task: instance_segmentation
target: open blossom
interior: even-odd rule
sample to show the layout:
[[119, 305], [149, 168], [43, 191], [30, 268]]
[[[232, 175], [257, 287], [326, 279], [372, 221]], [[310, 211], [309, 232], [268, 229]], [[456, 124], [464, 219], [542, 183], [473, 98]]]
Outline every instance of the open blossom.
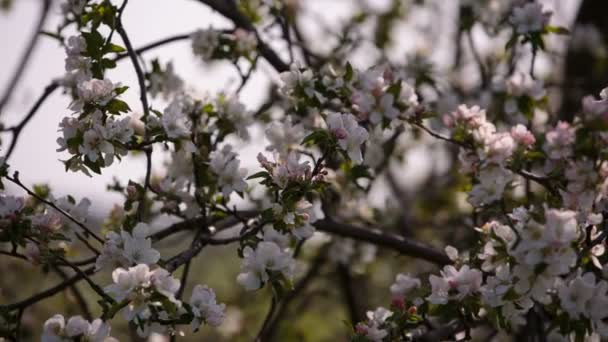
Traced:
[[517, 97], [523, 96], [527, 96], [535, 100], [539, 100], [543, 98], [546, 94], [546, 90], [544, 88], [542, 80], [538, 79], [538, 80], [533, 79], [529, 73], [525, 72], [518, 71], [513, 74], [506, 82], [506, 90], [509, 95]]
[[577, 255], [571, 245], [579, 236], [578, 225], [575, 211], [551, 209], [545, 209], [545, 224], [541, 224], [532, 220], [526, 225], [519, 229], [521, 240], [516, 249], [512, 253], [520, 264], [524, 264], [528, 267], [533, 267], [541, 263], [547, 264], [544, 274], [553, 276], [567, 273], [577, 260]]
[[104, 291], [117, 301], [121, 301], [128, 297], [134, 291], [139, 287], [150, 287], [150, 277], [151, 273], [149, 267], [143, 263], [127, 269], [119, 268], [115, 269], [112, 273], [112, 278], [114, 283], [105, 287]]
[[193, 328], [197, 329], [203, 321], [204, 322], [212, 326], [217, 326], [221, 325], [225, 317], [225, 303], [217, 304], [215, 292], [210, 288], [205, 285], [196, 285], [193, 289], [189, 303], [190, 303], [195, 318], [192, 323]]
[[174, 72], [173, 62], [168, 62], [164, 71], [156, 72], [151, 73], [149, 78], [150, 84], [150, 94], [154, 97], [161, 93], [166, 100], [170, 95], [178, 92], [182, 90], [183, 86], [183, 80]]
[[203, 60], [207, 61], [211, 60], [216, 49], [219, 45], [219, 43], [221, 32], [211, 29], [199, 29], [191, 35], [191, 43], [192, 49], [194, 54], [199, 56], [203, 58]]
[[65, 68], [66, 74], [63, 78], [62, 83], [66, 86], [72, 88], [84, 82], [92, 79], [91, 63], [91, 59], [82, 55], [82, 53], [86, 51], [86, 42], [83, 36], [70, 36], [66, 42], [66, 51]]
[[263, 241], [272, 242], [276, 244], [283, 249], [288, 247], [290, 240], [289, 235], [280, 232], [275, 230], [272, 226], [268, 225], [263, 228]]
[[238, 28], [234, 31], [235, 47], [236, 52], [240, 55], [247, 56], [251, 52], [255, 50], [257, 46], [257, 38], [255, 33], [251, 31]]
[[247, 290], [254, 290], [258, 289], [266, 282], [270, 279], [270, 273], [279, 273], [287, 279], [292, 279], [295, 266], [295, 262], [290, 253], [281, 249], [276, 243], [272, 242], [262, 241], [254, 249], [248, 246], [243, 251], [243, 255], [244, 259], [241, 268], [241, 272], [237, 278], [237, 282]]
[[290, 182], [302, 182], [308, 180], [312, 177], [312, 172], [311, 167], [308, 161], [300, 161], [300, 155], [295, 152], [289, 152], [286, 156], [276, 155], [274, 157], [279, 159], [274, 163], [270, 161], [260, 153], [257, 158], [260, 163], [270, 174], [275, 184], [284, 189]]
[[600, 118], [604, 120], [608, 120], [608, 88], [604, 88], [600, 93], [600, 99], [598, 100], [592, 95], [585, 96], [582, 101], [582, 105], [584, 113], [590, 115], [592, 119], [596, 118]]
[[361, 145], [368, 139], [369, 135], [366, 129], [360, 126], [359, 125], [354, 115], [350, 114], [333, 113], [327, 116], [327, 122], [329, 130], [335, 135], [341, 148], [346, 151], [351, 160], [356, 163], [361, 163], [363, 159], [361, 151]]
[[541, 31], [549, 22], [552, 13], [549, 11], [543, 11], [543, 7], [542, 4], [535, 2], [530, 2], [520, 7], [515, 7], [509, 20], [519, 34], [526, 34]]
[[390, 287], [391, 294], [394, 296], [405, 296], [414, 289], [420, 287], [421, 285], [420, 279], [411, 276], [406, 274], [397, 274], [395, 281]]
[[295, 97], [298, 89], [300, 89], [308, 98], [312, 98], [315, 94], [314, 85], [314, 75], [311, 69], [301, 70], [300, 64], [295, 63], [290, 66], [290, 71], [287, 71], [280, 74], [280, 78], [283, 84], [280, 90], [282, 94], [288, 97]]
[[381, 122], [382, 118], [385, 118], [390, 120], [394, 119], [398, 116], [400, 112], [395, 106], [395, 100], [394, 95], [390, 94], [385, 94], [378, 100], [378, 105], [375, 109], [371, 111], [369, 119], [372, 123], [376, 124]]
[[190, 101], [189, 97], [185, 96], [178, 96], [172, 101], [164, 111], [161, 120], [162, 125], [168, 137], [172, 139], [176, 139], [188, 137], [190, 136], [190, 123], [186, 111], [189, 109]]
[[114, 96], [114, 89], [118, 86], [107, 79], [96, 79], [95, 78], [78, 83], [77, 90], [78, 100], [73, 103], [70, 107], [72, 110], [79, 111], [85, 103], [92, 103], [100, 105], [106, 105]]
[[175, 297], [180, 288], [181, 283], [179, 279], [173, 278], [170, 273], [166, 270], [162, 268], [157, 268], [151, 272], [150, 277], [150, 281], [155, 290], [166, 297], [172, 302], [177, 303], [178, 301]]
[[253, 123], [253, 119], [252, 112], [247, 110], [244, 104], [240, 102], [236, 96], [232, 96], [228, 98], [221, 96], [219, 96], [216, 102], [216, 108], [219, 116], [228, 120], [233, 124], [239, 137], [246, 140], [249, 139], [248, 127]]
[[247, 189], [247, 184], [244, 179], [247, 174], [247, 170], [244, 168], [240, 168], [240, 161], [237, 157], [236, 153], [232, 152], [232, 146], [228, 144], [219, 151], [215, 151], [210, 155], [211, 159], [209, 164], [211, 169], [218, 177], [218, 183], [224, 196], [229, 196], [234, 191], [239, 192], [243, 192]]
[[381, 327], [389, 317], [391, 317], [393, 313], [389, 310], [380, 306], [377, 310], [367, 312], [368, 321], [365, 323], [359, 323], [356, 328], [356, 331], [360, 334], [366, 337], [370, 340], [374, 342], [381, 342], [388, 334], [388, 330]]
[[265, 148], [269, 151], [276, 151], [281, 155], [285, 155], [295, 146], [299, 145], [302, 141], [305, 135], [304, 129], [302, 124], [292, 124], [291, 116], [289, 116], [282, 122], [272, 122], [265, 131], [266, 137], [270, 144]]
[[87, 0], [65, 0], [61, 5], [61, 10], [63, 14], [72, 13], [76, 15], [78, 15], [82, 14], [87, 3]]
[[499, 200], [502, 196], [506, 187], [514, 177], [510, 171], [498, 166], [490, 166], [482, 169], [479, 174], [479, 183], [474, 185], [472, 190], [469, 194], [468, 201], [475, 206], [486, 205]]
[[92, 162], [96, 162], [100, 155], [113, 156], [114, 152], [114, 146], [110, 142], [105, 139], [104, 135], [104, 128], [98, 125], [92, 129], [86, 131], [83, 136], [83, 143], [79, 147], [79, 153], [84, 155]]
[[453, 265], [447, 265], [441, 272], [441, 278], [432, 274], [429, 278], [432, 289], [432, 294], [426, 299], [433, 304], [445, 304], [451, 299], [459, 300], [478, 291], [482, 284], [482, 272], [476, 269], [472, 269], [467, 265], [463, 265], [460, 269], [456, 269]]
[[101, 269], [108, 266], [113, 267], [120, 266], [124, 267], [139, 264], [144, 264], [151, 265], [156, 263], [160, 258], [160, 253], [151, 246], [152, 242], [149, 236], [150, 232], [148, 225], [144, 223], [138, 223], [133, 229], [131, 233], [122, 230], [119, 234], [110, 231], [106, 236], [106, 240], [101, 253], [96, 261], [96, 269]]
[[546, 140], [543, 148], [548, 155], [550, 159], [558, 160], [570, 157], [573, 152], [573, 145], [575, 141], [575, 128], [573, 127], [567, 122], [560, 121], [553, 130], [548, 131], [545, 136]]
[[494, 276], [489, 276], [486, 280], [483, 286], [479, 288], [483, 302], [491, 307], [497, 307], [505, 304], [504, 297], [511, 288], [513, 284], [512, 275], [510, 271], [509, 265], [504, 264], [496, 268], [496, 272]]
[[25, 202], [22, 197], [17, 197], [10, 195], [0, 195], [0, 217], [4, 218], [16, 215], [19, 212], [23, 209]]
[[287, 211], [279, 204], [273, 204], [273, 211], [276, 218], [282, 218], [283, 221], [291, 231], [290, 231], [296, 239], [301, 240], [310, 238], [314, 234], [315, 230], [312, 225], [318, 218], [316, 214], [314, 205], [306, 200], [301, 200], [296, 203], [294, 211]]
[[594, 298], [594, 289], [596, 288], [595, 277], [594, 273], [587, 273], [583, 275], [579, 275], [571, 281], [558, 287], [558, 295], [560, 300], [560, 304], [563, 310], [567, 312], [571, 318], [576, 319], [581, 315], [587, 315], [589, 303]]
[[497, 133], [493, 134], [487, 139], [484, 152], [486, 155], [489, 162], [492, 162], [497, 164], [502, 165], [511, 157], [515, 148], [515, 142], [511, 135], [506, 132], [501, 133]]
[[68, 319], [67, 324], [63, 315], [57, 314], [47, 320], [44, 324], [43, 333], [41, 339], [42, 342], [54, 342], [77, 341], [104, 342], [113, 342], [117, 340], [109, 336], [111, 327], [100, 319], [96, 319], [92, 322], [89, 322], [80, 316], [74, 316]]
[[527, 129], [524, 125], [520, 124], [512, 127], [510, 132], [512, 137], [516, 143], [522, 146], [527, 147], [533, 145], [536, 141], [534, 134]]
[[463, 104], [458, 106], [457, 110], [443, 116], [443, 121], [445, 125], [451, 128], [460, 125], [470, 129], [475, 129], [479, 127], [486, 122], [486, 113], [483, 109], [478, 106], [469, 107]]
[[138, 223], [133, 229], [132, 233], [130, 234], [125, 231], [121, 231], [121, 235], [123, 243], [124, 252], [123, 254], [131, 264], [148, 264], [148, 265], [156, 263], [160, 258], [160, 253], [151, 246], [152, 240], [149, 238], [150, 230], [147, 224], [143, 223]]

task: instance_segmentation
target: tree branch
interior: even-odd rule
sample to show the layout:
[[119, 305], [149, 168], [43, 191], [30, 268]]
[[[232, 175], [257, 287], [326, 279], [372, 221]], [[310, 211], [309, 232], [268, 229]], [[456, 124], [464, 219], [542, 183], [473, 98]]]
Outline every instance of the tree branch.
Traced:
[[289, 70], [289, 66], [278, 56], [276, 52], [269, 47], [260, 37], [254, 25], [250, 22], [248, 18], [241, 13], [233, 0], [197, 0], [200, 2], [205, 4], [233, 22], [236, 27], [241, 28], [254, 33], [256, 35], [258, 42], [258, 52], [265, 59], [279, 72], [284, 72]]
[[393, 249], [403, 254], [428, 261], [437, 264], [442, 265], [451, 264], [452, 262], [445, 253], [427, 245], [421, 243], [395, 234], [383, 232], [376, 230], [362, 228], [348, 224], [335, 222], [329, 219], [323, 219], [312, 224], [320, 231], [330, 233], [366, 242]]

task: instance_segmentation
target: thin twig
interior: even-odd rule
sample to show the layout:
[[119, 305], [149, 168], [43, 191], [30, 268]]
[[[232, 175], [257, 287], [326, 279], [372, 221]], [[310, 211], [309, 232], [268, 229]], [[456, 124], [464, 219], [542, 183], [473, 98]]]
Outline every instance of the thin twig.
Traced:
[[63, 210], [53, 203], [41, 197], [35, 193], [23, 184], [19, 179], [19, 173], [20, 172], [16, 171], [13, 176], [6, 176], [5, 178], [13, 183], [17, 185], [27, 192], [32, 197], [56, 210], [71, 221], [80, 227], [95, 239], [103, 245], [105, 241], [96, 234], [89, 228], [81, 222], [76, 219], [70, 214]]
[[[136, 73], [140, 90], [140, 99], [143, 109], [143, 115], [142, 120], [144, 124], [144, 141], [148, 141], [147, 119], [150, 114], [150, 112], [145, 83], [145, 75], [139, 62], [137, 54], [130, 41], [122, 22], [122, 14], [129, 0], [124, 0], [117, 17], [116, 29], [123, 41]], [[145, 205], [146, 193], [150, 186], [151, 171], [152, 167], [151, 163], [152, 145], [149, 148], [145, 150], [146, 160], [146, 175], [143, 189], [137, 210], [137, 214], [138, 220], [142, 221]]]
[[18, 302], [4, 306], [0, 306], [0, 308], [6, 309], [10, 311], [22, 308], [25, 308], [47, 298], [51, 297], [69, 287], [73, 284], [83, 279], [85, 275], [91, 275], [95, 272], [94, 267], [90, 267], [57, 285], [41, 292], [28, 298]]
[[18, 66], [10, 80], [0, 101], [0, 115], [4, 107], [10, 98], [20, 79], [24, 71], [26, 66], [29, 61], [37, 43], [40, 33], [49, 14], [52, 2], [51, 0], [43, 0], [41, 12], [36, 26], [35, 31], [30, 40], [24, 53], [19, 60], [20, 62]]

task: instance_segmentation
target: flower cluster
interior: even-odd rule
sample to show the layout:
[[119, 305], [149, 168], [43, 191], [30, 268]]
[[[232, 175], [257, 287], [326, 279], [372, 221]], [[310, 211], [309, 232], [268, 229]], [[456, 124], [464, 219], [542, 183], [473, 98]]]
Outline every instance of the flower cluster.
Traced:
[[33, 263], [43, 263], [52, 260], [54, 256], [61, 256], [67, 250], [76, 239], [80, 228], [73, 222], [64, 216], [64, 213], [69, 215], [78, 222], [87, 223], [88, 212], [91, 203], [86, 197], [77, 202], [70, 196], [63, 197], [56, 199], [47, 192], [49, 202], [54, 206], [41, 203], [36, 203], [20, 197], [0, 195], [0, 241], [10, 242], [23, 247], [25, 256]]
[[44, 328], [41, 340], [43, 342], [83, 341], [100, 342], [117, 342], [118, 340], [110, 336], [110, 326], [100, 319], [95, 319], [92, 323], [80, 316], [75, 316], [71, 317], [66, 321], [63, 315], [57, 314], [47, 320], [44, 324]]
[[284, 281], [291, 281], [295, 267], [295, 262], [290, 254], [273, 241], [263, 241], [258, 243], [255, 249], [248, 246], [243, 249], [243, 262], [241, 266], [241, 272], [237, 278], [237, 282], [247, 290], [256, 290], [263, 286], [266, 282], [276, 279]]
[[125, 230], [120, 231], [120, 234], [113, 232], [108, 233], [101, 253], [96, 260], [96, 269], [99, 270], [109, 266], [113, 268], [131, 266], [139, 264], [153, 265], [160, 259], [160, 253], [151, 246], [150, 230], [147, 224], [143, 223], [138, 223], [130, 233]]
[[258, 44], [256, 35], [253, 32], [239, 28], [230, 33], [208, 28], [210, 29], [199, 29], [191, 35], [191, 40], [192, 50], [194, 54], [200, 57], [205, 61], [210, 61], [214, 59], [235, 59], [242, 56], [251, 60]]
[[138, 333], [144, 337], [153, 332], [165, 333], [169, 327], [160, 323], [174, 319], [186, 318], [186, 321], [192, 321], [193, 327], [198, 328], [202, 321], [214, 326], [220, 325], [223, 320], [225, 305], [216, 303], [215, 295], [212, 290], [204, 286], [197, 286], [193, 291], [189, 306], [175, 297], [180, 288], [180, 281], [172, 277], [169, 272], [162, 268], [150, 269], [146, 264], [140, 264], [127, 269], [117, 268], [112, 273], [113, 284], [107, 286], [103, 289], [117, 302], [117, 309], [121, 311], [125, 319], [134, 322], [138, 327]]
[[104, 54], [124, 51], [121, 47], [107, 43], [103, 44], [103, 38], [99, 32], [95, 30], [78, 36], [72, 36], [67, 41], [65, 66], [67, 72], [61, 83], [72, 92], [73, 100], [69, 107], [75, 115], [63, 118], [58, 128], [62, 135], [57, 140], [59, 147], [57, 151], [67, 150], [73, 157], [65, 161], [66, 169], [83, 172], [89, 175], [89, 170], [100, 174], [100, 169], [111, 165], [115, 158], [119, 159], [127, 153], [126, 144], [130, 142], [133, 136], [133, 130], [130, 126], [130, 117], [117, 118], [120, 114], [128, 112], [130, 108], [126, 103], [117, 97], [128, 89], [115, 83], [104, 77], [104, 69], [114, 67], [115, 63], [110, 59], [103, 57]]

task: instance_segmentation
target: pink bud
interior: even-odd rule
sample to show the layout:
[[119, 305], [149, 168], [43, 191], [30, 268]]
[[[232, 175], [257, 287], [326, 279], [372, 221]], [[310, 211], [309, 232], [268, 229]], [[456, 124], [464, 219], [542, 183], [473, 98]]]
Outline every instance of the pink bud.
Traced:
[[362, 323], [358, 323], [355, 328], [357, 334], [362, 335], [368, 334], [367, 333], [368, 327], [364, 324]]
[[333, 134], [339, 139], [345, 139], [348, 135], [347, 131], [346, 130], [342, 128], [338, 128], [338, 129], [333, 130]]
[[127, 193], [127, 194], [129, 198], [134, 199], [137, 197], [137, 189], [135, 186], [131, 185], [130, 185], [126, 187]]
[[401, 310], [405, 309], [405, 301], [403, 297], [401, 297], [403, 296], [393, 297], [391, 305]]

